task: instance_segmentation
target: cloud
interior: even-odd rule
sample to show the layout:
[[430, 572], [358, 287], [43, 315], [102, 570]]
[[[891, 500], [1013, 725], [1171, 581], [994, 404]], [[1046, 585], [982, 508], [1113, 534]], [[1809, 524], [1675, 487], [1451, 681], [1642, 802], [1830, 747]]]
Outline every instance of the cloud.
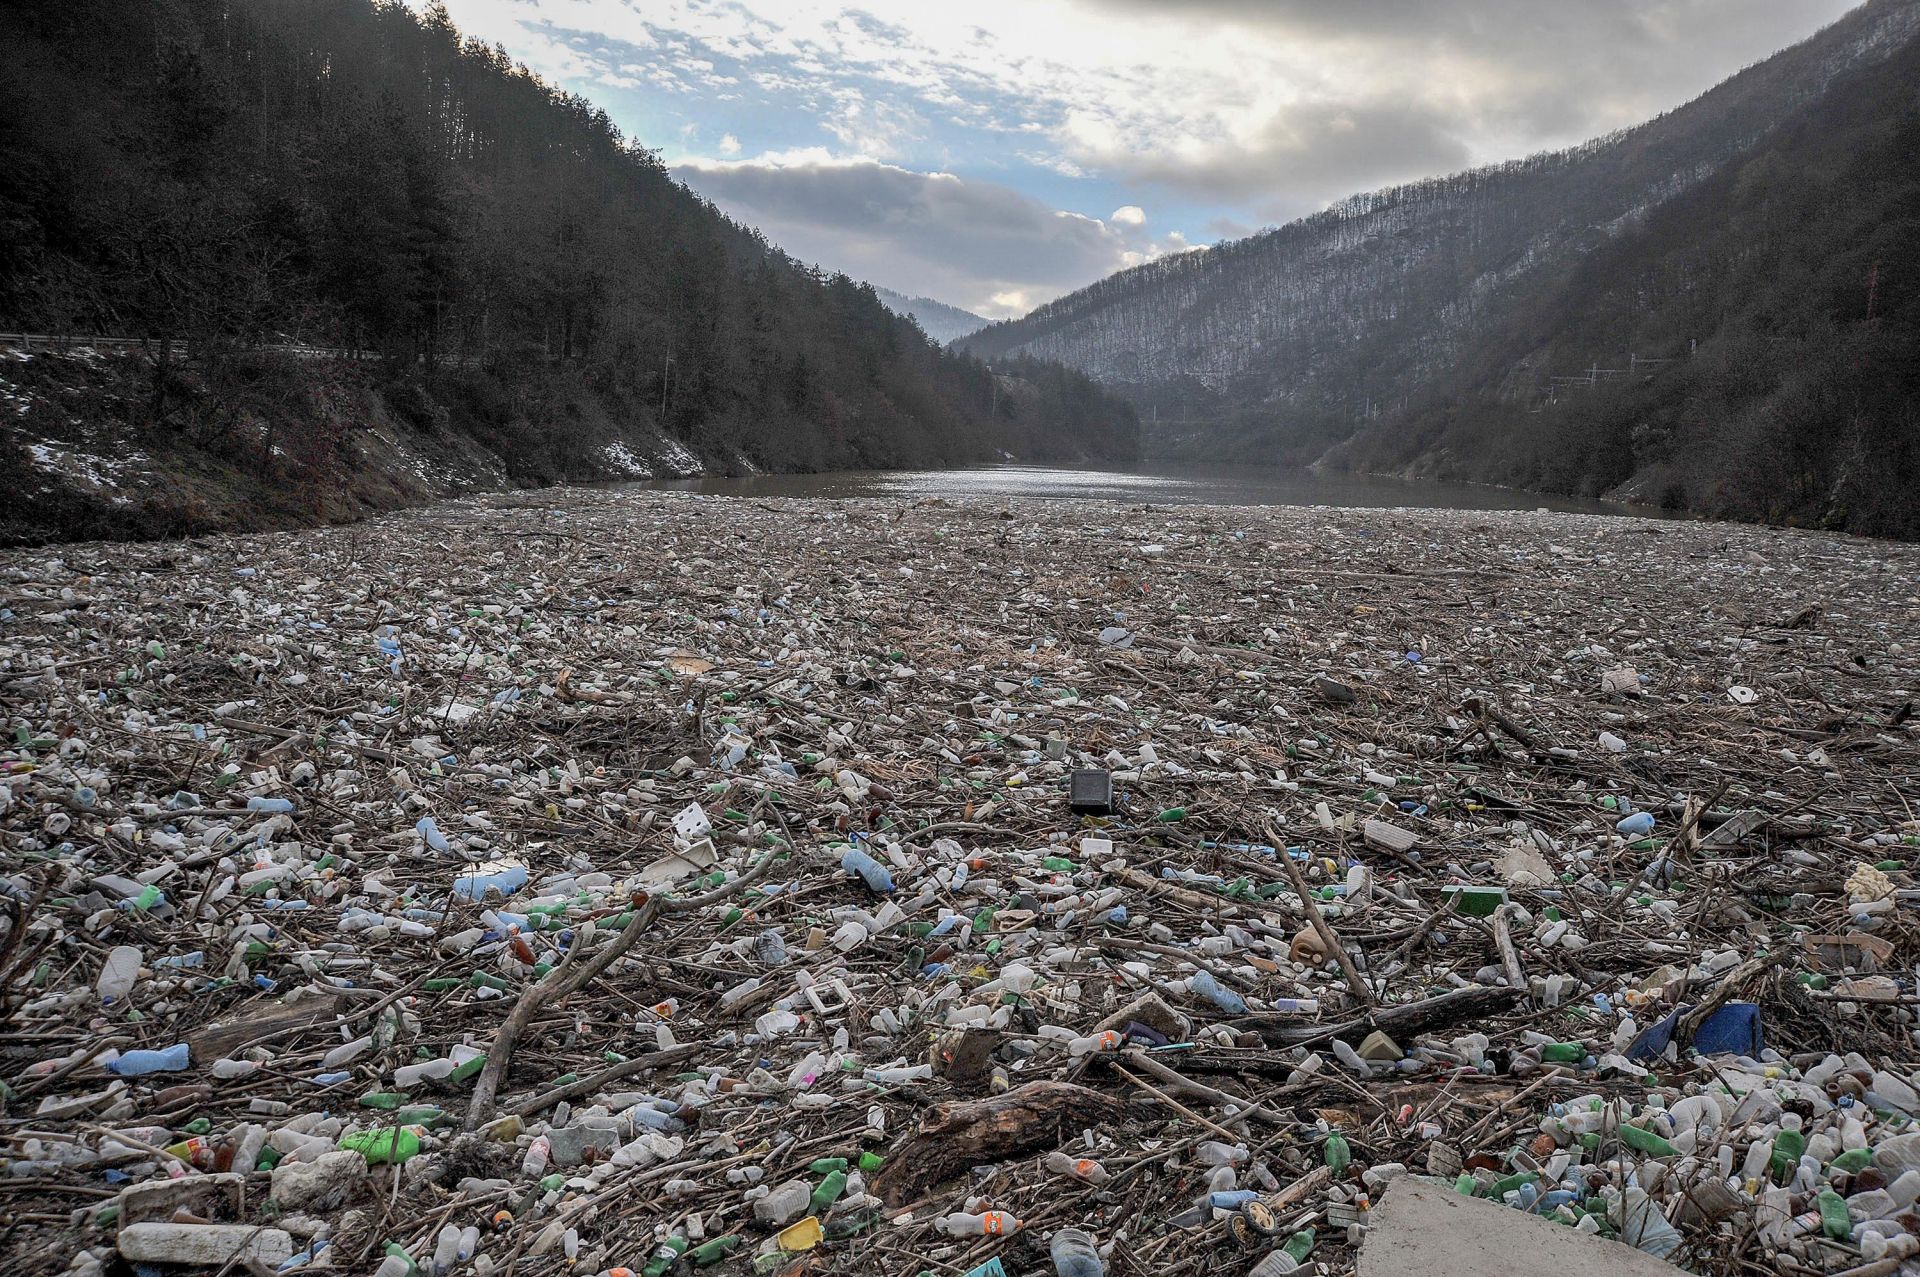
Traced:
[[[1098, 171], [1167, 186], [1189, 196], [1252, 200], [1253, 211], [1291, 214], [1346, 193], [1569, 144], [1650, 118], [1842, 16], [1856, 0], [1284, 0], [1072, 0], [1088, 21], [1155, 29], [1166, 46], [1195, 50], [1177, 76], [1192, 82], [1143, 100], [1112, 97], [1079, 103], [1066, 117], [1062, 147], [1074, 161]], [[1210, 85], [1192, 76], [1202, 66], [1216, 73]]]
[[[1576, 142], [1650, 117], [1841, 16], [1856, 0], [1006, 0], [937, 4], [901, 0], [447, 0], [456, 23], [567, 87], [607, 99], [615, 118], [643, 143], [692, 153], [697, 139], [721, 136], [708, 155], [671, 161], [687, 182], [797, 256], [888, 286], [995, 315], [1013, 314], [1128, 263], [1190, 247], [1178, 224], [1222, 238], [1295, 218], [1352, 193]], [[1060, 212], [1059, 205], [1114, 210], [1103, 219]], [[1148, 234], [1146, 208], [1167, 231]]]
[[[1356, 191], [1577, 141], [1651, 116], [1841, 15], [1855, 0], [1180, 0], [970, 0], [967, 6], [830, 0], [449, 0], [456, 20], [486, 39], [502, 39], [539, 69], [582, 80], [686, 97], [742, 84], [765, 96], [753, 107], [807, 122], [835, 148], [924, 168], [942, 166], [955, 145], [940, 134], [970, 128], [982, 163], [995, 137], [1019, 142], [1000, 151], [1056, 175], [1147, 186], [1187, 201], [1238, 201], [1240, 219], [1287, 217]], [[654, 74], [643, 83], [621, 65], [645, 49]]]
[[865, 157], [847, 158], [812, 150], [765, 155], [746, 161], [685, 160], [676, 167], [676, 175], [738, 220], [754, 226], [796, 257], [907, 293], [939, 299], [995, 318], [1018, 313], [1137, 261], [1191, 247], [1176, 233], [1155, 241], [1135, 233], [1145, 221], [1106, 221], [1056, 209], [1009, 186], [937, 172], [919, 172]]

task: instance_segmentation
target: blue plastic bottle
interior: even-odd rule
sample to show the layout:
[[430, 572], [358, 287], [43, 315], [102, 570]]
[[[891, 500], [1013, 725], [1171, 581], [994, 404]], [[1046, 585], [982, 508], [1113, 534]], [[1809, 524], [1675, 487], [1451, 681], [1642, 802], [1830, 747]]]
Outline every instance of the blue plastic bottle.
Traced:
[[877, 893], [890, 893], [896, 890], [889, 870], [870, 855], [858, 847], [849, 847], [841, 859], [841, 868], [846, 872], [859, 876], [869, 889]]
[[1238, 992], [1223, 987], [1209, 971], [1201, 970], [1191, 978], [1190, 987], [1193, 992], [1207, 999], [1227, 1014], [1242, 1015], [1249, 1013], [1248, 1005]]
[[185, 1042], [160, 1050], [136, 1050], [125, 1052], [104, 1067], [118, 1076], [140, 1076], [154, 1073], [183, 1071], [189, 1067], [189, 1047]]

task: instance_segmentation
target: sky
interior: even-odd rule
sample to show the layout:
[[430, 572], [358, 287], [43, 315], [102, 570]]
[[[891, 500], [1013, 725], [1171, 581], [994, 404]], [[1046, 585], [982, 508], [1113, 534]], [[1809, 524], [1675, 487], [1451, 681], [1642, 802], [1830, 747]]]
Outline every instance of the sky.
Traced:
[[931, 297], [991, 318], [1009, 318], [1125, 267], [1281, 224], [1357, 192], [1572, 144], [1659, 114], [1840, 17], [1856, 0], [967, 0], [446, 0], [462, 31], [503, 47], [546, 79], [601, 104], [627, 136], [658, 150], [678, 178], [800, 259], [905, 293]]

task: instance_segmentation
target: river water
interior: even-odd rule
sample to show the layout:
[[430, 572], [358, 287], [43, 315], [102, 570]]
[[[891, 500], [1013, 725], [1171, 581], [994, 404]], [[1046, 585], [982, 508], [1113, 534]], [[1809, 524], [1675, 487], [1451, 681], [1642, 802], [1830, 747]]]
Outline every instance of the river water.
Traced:
[[901, 497], [1097, 499], [1143, 504], [1194, 504], [1318, 506], [1369, 508], [1440, 508], [1474, 510], [1536, 510], [1661, 516], [1660, 510], [1598, 500], [1560, 497], [1493, 487], [1265, 467], [1152, 463], [1121, 470], [1009, 464], [950, 470], [765, 474], [651, 482], [631, 486], [739, 497]]

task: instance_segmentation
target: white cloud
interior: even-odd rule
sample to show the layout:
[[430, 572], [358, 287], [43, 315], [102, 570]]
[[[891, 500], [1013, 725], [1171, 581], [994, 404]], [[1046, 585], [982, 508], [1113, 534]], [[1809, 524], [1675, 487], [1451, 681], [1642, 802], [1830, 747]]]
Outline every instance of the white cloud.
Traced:
[[[1123, 266], [1194, 247], [1180, 231], [1149, 234], [1145, 209], [1223, 237], [1286, 220], [1354, 192], [1569, 143], [1647, 118], [1842, 15], [1856, 0], [1068, 0], [970, 0], [963, 6], [912, 0], [447, 0], [456, 23], [552, 79], [591, 93], [601, 85], [635, 95], [658, 121], [690, 119], [734, 127], [702, 157], [691, 125], [677, 142], [681, 178], [797, 256], [897, 289], [997, 316], [1017, 313]], [[1066, 214], [1010, 185], [953, 176], [948, 170], [995, 171], [1053, 192], [1065, 180], [1125, 201], [1103, 220]]]
[[456, 22], [553, 74], [607, 83], [594, 51], [557, 38], [581, 31], [630, 45], [672, 50], [677, 86], [713, 73], [714, 58], [737, 60], [752, 83], [812, 100], [818, 126], [844, 149], [911, 160], [931, 119], [1002, 117], [1022, 138], [1029, 158], [1057, 172], [1152, 184], [1194, 199], [1241, 201], [1257, 217], [1300, 212], [1358, 189], [1574, 141], [1646, 118], [1841, 15], [1856, 0], [1182, 0], [971, 0], [965, 6], [886, 0], [449, 0]]
[[996, 318], [1019, 313], [1130, 264], [1191, 247], [1177, 233], [1157, 242], [1137, 234], [1140, 223], [1113, 223], [1049, 206], [1008, 186], [939, 172], [920, 172], [865, 157], [835, 156], [817, 148], [728, 161], [687, 158], [675, 165], [676, 175], [738, 220], [754, 226], [795, 256], [908, 294], [931, 297]]

